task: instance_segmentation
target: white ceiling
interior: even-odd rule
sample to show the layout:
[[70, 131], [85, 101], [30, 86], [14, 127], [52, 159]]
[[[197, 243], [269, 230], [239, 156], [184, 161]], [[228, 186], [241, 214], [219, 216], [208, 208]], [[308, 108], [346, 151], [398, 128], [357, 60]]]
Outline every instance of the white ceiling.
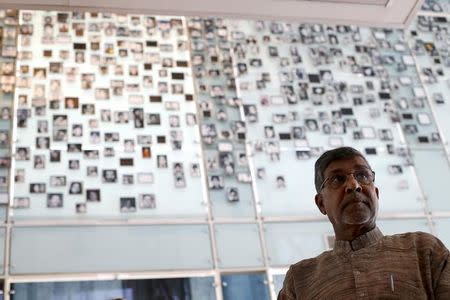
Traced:
[[194, 16], [219, 16], [237, 18], [266, 19], [282, 20], [300, 22], [326, 23], [331, 24], [350, 24], [389, 27], [403, 27], [409, 24], [414, 15], [424, 0], [0, 0], [0, 8], [65, 10], [102, 11], [112, 12], [150, 14]]

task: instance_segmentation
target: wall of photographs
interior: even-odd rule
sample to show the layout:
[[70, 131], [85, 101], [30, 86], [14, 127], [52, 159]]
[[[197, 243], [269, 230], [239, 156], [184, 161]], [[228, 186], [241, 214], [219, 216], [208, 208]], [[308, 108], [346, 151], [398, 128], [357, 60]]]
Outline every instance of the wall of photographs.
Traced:
[[333, 229], [314, 206], [313, 164], [322, 151], [348, 144], [364, 152], [376, 173], [376, 182], [380, 190], [379, 226], [386, 233], [421, 230], [434, 233], [450, 246], [450, 205], [439, 189], [450, 181], [449, 152], [450, 124], [446, 117], [449, 112], [448, 10], [450, 6], [446, 1], [426, 1], [423, 10], [407, 30], [260, 21], [70, 12], [2, 11], [1, 21], [0, 173], [0, 215], [7, 218], [1, 236], [5, 245], [3, 278], [19, 279], [29, 274], [54, 276], [55, 280], [74, 274], [137, 272], [187, 272], [193, 276], [213, 275], [218, 300], [232, 297], [225, 286], [239, 277], [223, 279], [221, 275], [244, 271], [265, 272], [263, 297], [273, 299], [289, 264], [315, 255], [333, 246]]

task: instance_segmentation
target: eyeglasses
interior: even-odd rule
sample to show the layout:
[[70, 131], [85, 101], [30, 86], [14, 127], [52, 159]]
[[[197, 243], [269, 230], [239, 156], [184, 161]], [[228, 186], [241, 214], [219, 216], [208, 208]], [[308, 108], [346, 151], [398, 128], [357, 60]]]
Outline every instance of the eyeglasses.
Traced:
[[357, 182], [363, 185], [368, 185], [374, 182], [375, 178], [375, 172], [367, 168], [363, 168], [365, 169], [360, 169], [350, 173], [337, 173], [332, 175], [324, 180], [324, 181], [320, 187], [319, 192], [322, 191], [326, 183], [329, 183], [329, 186], [333, 189], [337, 189], [344, 185], [347, 181], [349, 175], [351, 175], [355, 178]]

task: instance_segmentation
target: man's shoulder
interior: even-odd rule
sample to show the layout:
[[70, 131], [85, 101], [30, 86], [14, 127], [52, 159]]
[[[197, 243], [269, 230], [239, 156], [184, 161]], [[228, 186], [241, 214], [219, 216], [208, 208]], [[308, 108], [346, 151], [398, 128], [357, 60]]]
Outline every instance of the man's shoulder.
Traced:
[[325, 251], [323, 252], [319, 255], [315, 257], [311, 258], [304, 259], [290, 266], [294, 273], [300, 272], [304, 272], [308, 270], [312, 270], [316, 268], [319, 265], [325, 262], [330, 259], [332, 259], [332, 250], [328, 250], [330, 251]]
[[401, 246], [405, 247], [428, 248], [446, 248], [443, 244], [438, 238], [431, 234], [424, 232], [419, 231], [415, 232], [408, 232], [399, 234], [389, 235], [384, 236], [384, 244], [386, 245]]

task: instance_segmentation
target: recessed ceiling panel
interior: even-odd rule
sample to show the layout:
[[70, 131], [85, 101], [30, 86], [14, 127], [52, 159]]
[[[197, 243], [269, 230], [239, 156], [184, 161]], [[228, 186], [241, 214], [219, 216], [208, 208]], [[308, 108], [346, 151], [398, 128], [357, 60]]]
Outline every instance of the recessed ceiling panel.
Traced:
[[349, 24], [388, 27], [405, 27], [409, 23], [424, 0], [306, 0], [301, 1], [297, 0], [195, 0], [104, 0], [0, 0], [0, 8], [41, 9], [62, 10], [104, 11], [108, 12], [190, 16], [215, 16], [252, 19], [268, 19], [286, 21], [312, 23], [341, 24]]

